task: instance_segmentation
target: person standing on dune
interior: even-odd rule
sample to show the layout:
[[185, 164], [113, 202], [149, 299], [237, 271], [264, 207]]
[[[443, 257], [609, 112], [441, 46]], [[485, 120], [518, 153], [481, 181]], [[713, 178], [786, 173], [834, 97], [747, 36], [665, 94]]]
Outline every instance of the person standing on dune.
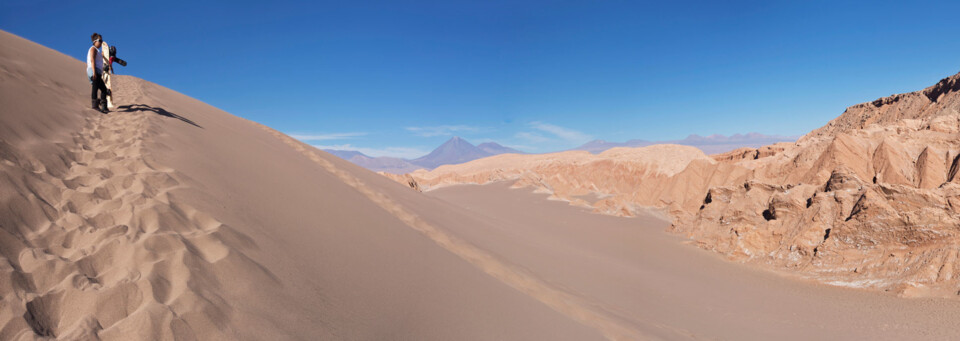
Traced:
[[[102, 37], [98, 33], [94, 33], [91, 37], [93, 44], [89, 49], [87, 55], [87, 74], [90, 79], [92, 85], [91, 96], [92, 109], [106, 113], [108, 112], [107, 105], [107, 96], [108, 90], [102, 79], [103, 67], [103, 56], [100, 48], [103, 42]], [[100, 93], [98, 100], [98, 89]]]

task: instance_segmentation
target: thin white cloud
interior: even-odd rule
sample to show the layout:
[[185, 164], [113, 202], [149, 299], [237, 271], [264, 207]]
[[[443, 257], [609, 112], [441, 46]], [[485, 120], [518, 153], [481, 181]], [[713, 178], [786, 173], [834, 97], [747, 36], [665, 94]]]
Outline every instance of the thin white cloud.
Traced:
[[530, 126], [535, 129], [549, 133], [566, 142], [573, 143], [584, 143], [592, 140], [592, 136], [575, 130], [541, 122], [531, 122]]
[[383, 156], [394, 157], [409, 159], [414, 159], [428, 154], [430, 151], [414, 147], [396, 147], [376, 148], [360, 147], [349, 144], [342, 144], [338, 145], [312, 145], [315, 147], [321, 149], [346, 150], [353, 151], [357, 151], [372, 157], [379, 157]]
[[446, 136], [453, 135], [459, 132], [476, 132], [480, 130], [478, 127], [474, 127], [463, 125], [440, 125], [442, 126], [419, 127], [406, 127], [405, 129], [416, 135], [424, 137]]
[[348, 139], [352, 138], [366, 135], [368, 133], [356, 132], [352, 132], [348, 133], [340, 133], [318, 134], [292, 133], [287, 135], [293, 138], [302, 141], [318, 141], [333, 140]]
[[551, 139], [544, 136], [538, 133], [534, 132], [517, 132], [514, 137], [534, 144], [543, 143], [551, 141]]
[[529, 152], [539, 150], [539, 148], [537, 147], [527, 145], [509, 144], [502, 144], [503, 146], [518, 150], [522, 152]]

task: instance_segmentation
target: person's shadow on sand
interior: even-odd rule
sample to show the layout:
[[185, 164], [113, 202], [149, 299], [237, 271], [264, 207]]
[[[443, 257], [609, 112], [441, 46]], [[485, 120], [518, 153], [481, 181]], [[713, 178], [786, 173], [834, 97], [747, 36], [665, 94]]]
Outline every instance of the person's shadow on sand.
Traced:
[[164, 116], [178, 119], [182, 121], [202, 129], [204, 128], [193, 121], [189, 119], [166, 110], [160, 107], [153, 107], [148, 105], [142, 104], [134, 104], [130, 105], [118, 106], [120, 112], [148, 111]]

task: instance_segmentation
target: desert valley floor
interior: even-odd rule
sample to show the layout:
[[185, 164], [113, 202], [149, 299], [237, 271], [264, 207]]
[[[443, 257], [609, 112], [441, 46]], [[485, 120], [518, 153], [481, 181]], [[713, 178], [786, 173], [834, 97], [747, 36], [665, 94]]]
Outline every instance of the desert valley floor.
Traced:
[[546, 194], [531, 193], [530, 189], [510, 189], [507, 182], [485, 185], [459, 185], [431, 191], [429, 195], [457, 205], [481, 222], [475, 225], [447, 224], [450, 230], [470, 242], [530, 271], [544, 281], [582, 297], [592, 306], [626, 327], [668, 339], [686, 338], [695, 339], [910, 339], [914, 338], [947, 339], [957, 336], [955, 315], [960, 312], [960, 301], [936, 299], [906, 299], [887, 294], [825, 285], [728, 261], [710, 252], [696, 248], [682, 238], [663, 232], [669, 223], [652, 216], [624, 218], [596, 214], [587, 209], [548, 199]]

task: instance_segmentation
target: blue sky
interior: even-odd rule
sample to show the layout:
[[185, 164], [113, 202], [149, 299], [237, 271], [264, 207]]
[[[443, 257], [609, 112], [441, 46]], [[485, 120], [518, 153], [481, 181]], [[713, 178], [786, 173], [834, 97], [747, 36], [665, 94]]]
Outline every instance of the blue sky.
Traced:
[[82, 60], [92, 32], [100, 32], [130, 64], [118, 71], [161, 84], [242, 117], [257, 121], [317, 145], [346, 147], [377, 156], [418, 157], [456, 134], [474, 143], [493, 141], [534, 153], [567, 149], [591, 140], [677, 140], [691, 134], [710, 135], [755, 132], [789, 136], [805, 134], [839, 115], [848, 106], [895, 93], [918, 90], [960, 70], [959, 2], [725, 1], [710, 2], [576, 1], [534, 2], [514, 1], [344, 2], [156, 2], [119, 1], [93, 5], [85, 1], [11, 1], [0, 2], [0, 28]]

